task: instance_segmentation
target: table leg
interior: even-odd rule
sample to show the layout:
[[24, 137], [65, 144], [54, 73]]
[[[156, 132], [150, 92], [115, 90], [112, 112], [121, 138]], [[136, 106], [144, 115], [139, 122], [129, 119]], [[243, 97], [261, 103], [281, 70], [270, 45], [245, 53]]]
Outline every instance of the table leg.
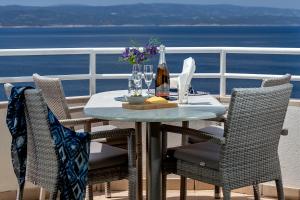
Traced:
[[[187, 181], [186, 177], [182, 176], [180, 176], [180, 200], [185, 200], [186, 198], [186, 193]], [[182, 135], [182, 145], [186, 145], [187, 143], [187, 136]], [[187, 127], [185, 128], [189, 127], [189, 122], [187, 121], [183, 121], [182, 123], [182, 127]]]
[[[149, 196], [148, 183], [148, 168], [149, 168], [148, 164], [149, 158], [148, 153], [146, 153], [146, 188], [145, 186], [146, 190], [146, 200], [149, 200]], [[148, 133], [149, 131], [148, 126], [149, 128], [148, 123], [146, 123], [146, 133], [145, 135], [146, 139], [145, 143], [146, 141], [146, 152], [148, 152], [149, 145], [148, 143], [149, 139], [148, 135], [149, 137]]]
[[142, 124], [141, 122], [137, 122], [136, 121], [135, 126], [136, 150], [137, 159], [136, 157], [137, 178], [137, 187], [136, 189], [137, 193], [136, 198], [137, 196], [137, 200], [142, 200], [143, 198], [143, 178], [142, 161]]
[[149, 123], [148, 124], [148, 148], [146, 152], [148, 160], [147, 165], [148, 163], [148, 172], [147, 176], [148, 180], [148, 194], [149, 200], [160, 200], [162, 197], [162, 168], [161, 170], [162, 160], [161, 156], [162, 154], [161, 134], [160, 127], [161, 123], [157, 122], [151, 122]]

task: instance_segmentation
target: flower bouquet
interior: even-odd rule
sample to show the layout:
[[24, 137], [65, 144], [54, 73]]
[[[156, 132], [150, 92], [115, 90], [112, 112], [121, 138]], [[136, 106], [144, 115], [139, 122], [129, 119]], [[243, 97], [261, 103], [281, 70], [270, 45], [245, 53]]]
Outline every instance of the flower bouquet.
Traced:
[[148, 42], [144, 47], [137, 47], [136, 43], [133, 42], [134, 46], [135, 47], [129, 47], [125, 48], [125, 50], [122, 54], [120, 58], [120, 61], [127, 62], [133, 65], [136, 64], [142, 64], [150, 60], [150, 58], [157, 54], [158, 54], [158, 47], [160, 44], [160, 43], [157, 39], [151, 38]]
[[[137, 97], [142, 95], [142, 79], [143, 75], [142, 70], [142, 64], [150, 60], [150, 58], [157, 54], [158, 52], [158, 47], [160, 43], [157, 39], [152, 38], [148, 42], [144, 47], [137, 47], [138, 45], [137, 44], [133, 42], [133, 46], [135, 47], [127, 47], [119, 59], [120, 61], [127, 62], [133, 65], [132, 70], [132, 75], [129, 79], [128, 86], [128, 93], [132, 96]], [[148, 94], [149, 92], [149, 88], [152, 81], [153, 75], [152, 66], [151, 67], [151, 72], [152, 74], [146, 73], [145, 78], [145, 83], [147, 84], [148, 88]], [[150, 66], [151, 65], [145, 65], [144, 68], [144, 73], [146, 68]]]

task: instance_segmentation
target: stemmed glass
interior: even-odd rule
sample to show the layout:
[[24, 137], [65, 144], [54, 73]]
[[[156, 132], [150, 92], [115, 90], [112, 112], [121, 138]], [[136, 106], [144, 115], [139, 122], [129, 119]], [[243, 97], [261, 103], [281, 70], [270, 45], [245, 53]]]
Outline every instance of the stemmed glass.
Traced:
[[148, 88], [147, 93], [149, 97], [150, 95], [150, 88], [153, 78], [153, 65], [144, 65], [144, 79], [147, 86], [147, 90]]
[[135, 87], [135, 95], [139, 96], [140, 94], [141, 96], [142, 84], [142, 72], [141, 65], [135, 64], [137, 65], [133, 65], [132, 72], [132, 77]]

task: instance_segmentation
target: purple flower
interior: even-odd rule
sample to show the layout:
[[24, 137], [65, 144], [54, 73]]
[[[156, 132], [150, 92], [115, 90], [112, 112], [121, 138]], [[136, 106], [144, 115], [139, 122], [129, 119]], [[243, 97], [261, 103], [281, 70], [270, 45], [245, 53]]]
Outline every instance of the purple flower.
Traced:
[[129, 48], [126, 48], [124, 52], [122, 54], [122, 58], [125, 59], [129, 57]]

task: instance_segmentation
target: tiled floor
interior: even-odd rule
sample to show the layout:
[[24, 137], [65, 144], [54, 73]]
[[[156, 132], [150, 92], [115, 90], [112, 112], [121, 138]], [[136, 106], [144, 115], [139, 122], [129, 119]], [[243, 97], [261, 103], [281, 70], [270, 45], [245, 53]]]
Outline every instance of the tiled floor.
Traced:
[[[188, 196], [187, 200], [214, 200], [213, 195], [213, 191], [188, 191]], [[127, 192], [114, 192], [113, 191], [111, 200], [127, 200]], [[234, 193], [232, 195], [232, 200], [247, 200], [254, 199], [253, 196], [246, 195]], [[167, 200], [179, 200], [179, 191], [174, 190], [170, 190], [169, 192], [168, 190], [168, 196]], [[103, 194], [99, 193], [95, 193], [94, 200], [106, 200], [105, 196]], [[273, 200], [275, 199], [269, 198], [261, 198], [261, 200]]]

